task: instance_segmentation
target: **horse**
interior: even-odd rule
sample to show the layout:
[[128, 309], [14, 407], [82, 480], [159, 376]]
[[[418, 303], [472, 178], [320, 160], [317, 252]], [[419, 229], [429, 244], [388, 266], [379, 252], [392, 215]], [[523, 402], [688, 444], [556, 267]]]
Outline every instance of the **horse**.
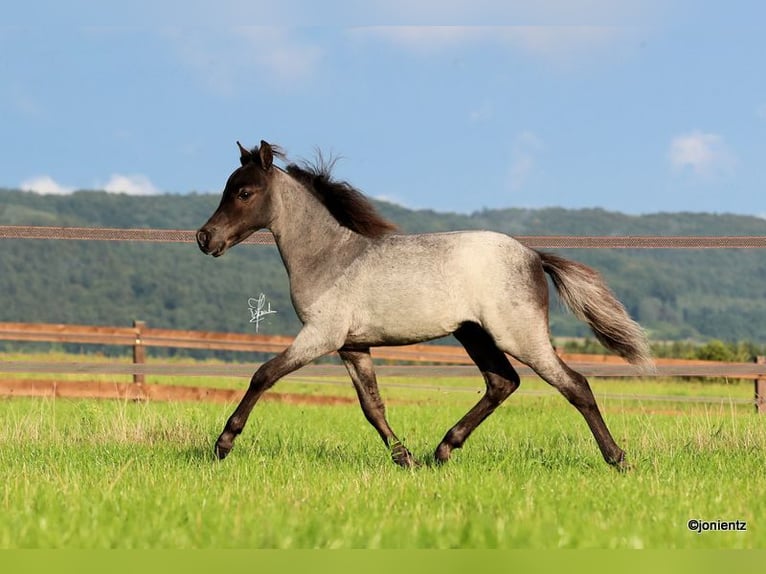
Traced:
[[606, 462], [621, 470], [628, 468], [624, 451], [618, 446], [607, 427], [586, 378], [567, 365], [552, 348], [548, 319], [548, 275], [565, 306], [589, 326], [602, 345], [633, 363], [651, 370], [652, 360], [646, 336], [595, 269], [550, 253], [533, 250], [508, 235], [486, 230], [415, 234], [399, 234], [395, 225], [384, 218], [358, 189], [331, 176], [332, 162], [292, 163], [281, 169], [274, 159], [287, 160], [282, 149], [263, 140], [250, 150], [238, 143], [241, 165], [228, 177], [217, 209], [195, 235], [200, 251], [217, 258], [258, 230], [267, 228], [273, 235], [289, 278], [291, 300], [302, 327], [290, 346], [257, 368], [246, 392], [215, 443], [214, 454], [220, 459], [227, 457], [259, 398], [281, 378], [326, 354], [337, 352], [350, 376], [364, 415], [384, 442], [394, 463], [406, 468], [419, 464], [390, 427], [379, 391], [370, 348], [418, 343], [453, 334], [479, 369], [487, 388], [481, 398], [444, 436], [434, 452], [435, 461], [442, 464], [496, 408], [520, 386], [520, 378], [506, 355], [524, 363], [562, 394], [582, 414]]

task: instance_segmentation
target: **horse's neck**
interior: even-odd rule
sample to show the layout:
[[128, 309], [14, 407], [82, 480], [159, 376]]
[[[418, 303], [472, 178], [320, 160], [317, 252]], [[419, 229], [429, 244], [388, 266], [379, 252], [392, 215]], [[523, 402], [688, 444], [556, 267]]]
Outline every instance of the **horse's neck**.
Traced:
[[345, 269], [369, 244], [369, 240], [339, 224], [320, 201], [286, 174], [282, 174], [285, 184], [275, 191], [275, 212], [271, 227], [278, 248], [288, 273], [295, 305], [309, 304], [334, 282]]

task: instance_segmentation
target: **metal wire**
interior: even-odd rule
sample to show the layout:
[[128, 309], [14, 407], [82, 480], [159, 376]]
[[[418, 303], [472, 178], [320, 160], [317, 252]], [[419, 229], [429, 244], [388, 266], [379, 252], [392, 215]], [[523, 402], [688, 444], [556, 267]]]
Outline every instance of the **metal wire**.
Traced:
[[[259, 364], [223, 364], [217, 365], [148, 363], [142, 364], [120, 363], [84, 362], [7, 361], [0, 363], [0, 372], [11, 373], [69, 373], [92, 374], [203, 376], [251, 377]], [[651, 376], [745, 378], [766, 377], [766, 365], [753, 363], [731, 363], [716, 365], [658, 365]], [[476, 367], [456, 365], [420, 366], [406, 365], [376, 365], [376, 371], [382, 377], [473, 377], [477, 375]], [[639, 368], [628, 364], [572, 363], [574, 367], [585, 376], [606, 377], [633, 377], [642, 375]], [[303, 376], [343, 376], [346, 371], [341, 365], [317, 365], [306, 366], [299, 371]], [[526, 365], [517, 365], [516, 370], [523, 376], [534, 376], [534, 372]]]

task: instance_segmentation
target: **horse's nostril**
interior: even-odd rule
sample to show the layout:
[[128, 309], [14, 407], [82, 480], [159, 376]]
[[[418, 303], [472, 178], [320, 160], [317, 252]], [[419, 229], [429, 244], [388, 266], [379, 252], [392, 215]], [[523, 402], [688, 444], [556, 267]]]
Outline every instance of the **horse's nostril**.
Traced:
[[203, 250], [207, 248], [209, 243], [210, 237], [207, 231], [200, 229], [196, 235], [197, 242], [199, 246]]

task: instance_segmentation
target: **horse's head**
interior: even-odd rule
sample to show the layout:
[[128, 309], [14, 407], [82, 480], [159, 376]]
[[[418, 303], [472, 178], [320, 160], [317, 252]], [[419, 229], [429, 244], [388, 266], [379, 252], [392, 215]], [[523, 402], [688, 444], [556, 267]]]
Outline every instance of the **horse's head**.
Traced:
[[227, 249], [241, 242], [254, 232], [269, 225], [271, 216], [271, 196], [269, 189], [275, 170], [273, 163], [274, 154], [281, 155], [280, 151], [262, 140], [260, 147], [249, 151], [237, 141], [241, 154], [241, 166], [230, 175], [225, 186], [219, 206], [215, 212], [196, 234], [197, 243], [202, 251], [215, 257], [222, 255]]

